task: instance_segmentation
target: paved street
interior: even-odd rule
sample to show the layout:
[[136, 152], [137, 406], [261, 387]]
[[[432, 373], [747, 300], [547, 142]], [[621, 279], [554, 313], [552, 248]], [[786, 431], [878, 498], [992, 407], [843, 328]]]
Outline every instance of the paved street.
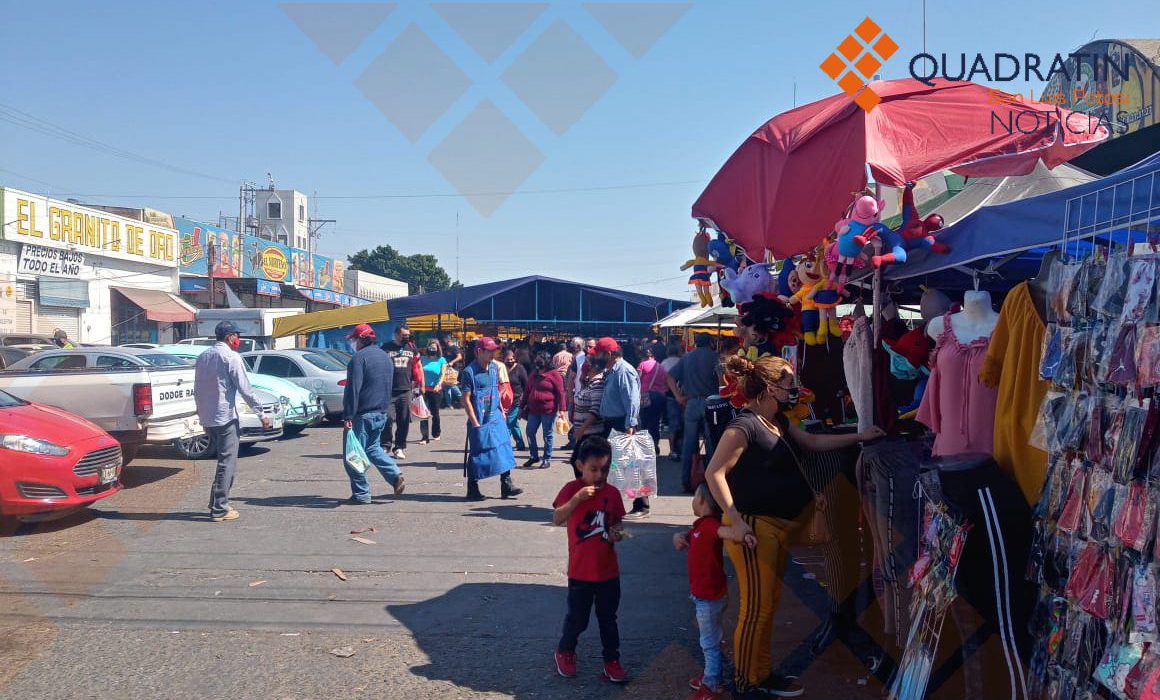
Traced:
[[[163, 450], [142, 455], [125, 473], [125, 491], [72, 518], [42, 525], [7, 526], [0, 541], [0, 698], [317, 698], [321, 697], [684, 698], [688, 678], [699, 673], [700, 656], [682, 556], [672, 550], [671, 535], [692, 522], [687, 496], [660, 498], [650, 520], [630, 526], [634, 538], [620, 546], [624, 593], [620, 613], [624, 661], [635, 681], [619, 690], [598, 680], [599, 646], [594, 622], [581, 640], [581, 677], [570, 682], [556, 676], [551, 658], [564, 610], [566, 551], [565, 531], [550, 526], [550, 501], [571, 473], [561, 462], [549, 470], [517, 471], [517, 482], [528, 490], [519, 500], [464, 503], [462, 412], [451, 412], [442, 442], [409, 448], [407, 493], [396, 500], [375, 474], [376, 503], [368, 508], [344, 505], [350, 490], [340, 463], [340, 428], [317, 427], [296, 438], [265, 444], [241, 459], [233, 497], [242, 519], [231, 523], [211, 524], [204, 513], [213, 464], [180, 460]], [[775, 653], [782, 659], [815, 630], [820, 588], [796, 565], [788, 574], [805, 598], [787, 590], [777, 620]], [[879, 686], [856, 684], [864, 672], [850, 653], [836, 646], [802, 673], [810, 697], [869, 697]], [[676, 466], [664, 459], [661, 492], [674, 493]], [[485, 494], [498, 497], [498, 479], [483, 483]], [[374, 527], [361, 535], [374, 544], [353, 541], [351, 532]], [[809, 572], [822, 570], [803, 552]], [[343, 659], [330, 652], [346, 648], [354, 654]]]

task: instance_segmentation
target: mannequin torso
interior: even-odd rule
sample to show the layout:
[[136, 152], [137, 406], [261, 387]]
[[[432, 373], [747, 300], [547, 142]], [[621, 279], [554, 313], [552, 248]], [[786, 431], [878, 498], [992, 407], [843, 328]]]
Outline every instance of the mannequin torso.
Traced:
[[[961, 344], [969, 344], [981, 338], [989, 338], [997, 325], [999, 314], [992, 308], [990, 294], [985, 291], [967, 291], [964, 296], [963, 310], [950, 316], [950, 322], [956, 337]], [[944, 317], [933, 318], [928, 324], [926, 332], [929, 337], [936, 341], [945, 331]]]

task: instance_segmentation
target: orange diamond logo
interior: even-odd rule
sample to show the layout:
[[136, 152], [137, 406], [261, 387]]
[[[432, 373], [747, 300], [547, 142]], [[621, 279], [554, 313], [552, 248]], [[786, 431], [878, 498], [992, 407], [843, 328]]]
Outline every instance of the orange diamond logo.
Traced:
[[877, 70], [899, 49], [899, 45], [870, 18], [866, 17], [855, 29], [853, 33], [845, 37], [837, 46], [837, 51], [828, 55], [819, 66], [825, 74], [835, 81], [844, 92], [854, 98], [854, 102], [867, 112], [871, 111], [881, 102], [881, 98], [865, 82], [873, 79]]

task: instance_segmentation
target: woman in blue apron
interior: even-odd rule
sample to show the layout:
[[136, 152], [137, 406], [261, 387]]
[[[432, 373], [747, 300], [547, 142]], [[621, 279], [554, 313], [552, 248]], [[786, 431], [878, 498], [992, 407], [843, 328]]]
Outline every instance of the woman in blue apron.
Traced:
[[484, 337], [477, 342], [474, 361], [460, 374], [463, 402], [468, 416], [467, 445], [465, 457], [465, 474], [468, 479], [467, 501], [481, 501], [485, 499], [478, 486], [478, 481], [497, 475], [501, 476], [501, 496], [505, 499], [520, 495], [523, 490], [514, 486], [510, 472], [515, 467], [515, 458], [511, 443], [511, 435], [500, 402], [499, 378], [498, 369], [493, 361], [498, 346], [494, 339]]

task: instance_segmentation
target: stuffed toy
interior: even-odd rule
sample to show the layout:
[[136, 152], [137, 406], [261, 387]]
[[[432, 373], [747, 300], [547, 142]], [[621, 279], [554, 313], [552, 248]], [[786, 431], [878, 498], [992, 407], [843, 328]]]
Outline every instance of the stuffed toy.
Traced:
[[710, 241], [708, 247], [708, 255], [716, 263], [721, 266], [717, 270], [717, 279], [722, 306], [731, 307], [735, 304], [728, 291], [721, 283], [724, 278], [725, 270], [731, 270], [735, 273], [739, 270], [743, 257], [739, 246], [734, 243], [722, 232], [718, 232], [716, 238]]
[[837, 290], [833, 287], [832, 277], [826, 275], [824, 261], [819, 249], [804, 258], [796, 265], [794, 273], [802, 285], [787, 301], [801, 303], [801, 324], [805, 341], [809, 345], [825, 345], [829, 333], [841, 337], [841, 331], [834, 313], [839, 297]]
[[755, 295], [773, 290], [773, 279], [768, 262], [747, 265], [736, 272], [730, 269], [725, 269], [724, 273], [725, 277], [721, 285], [730, 295], [735, 303], [740, 306], [752, 300]]
[[[936, 239], [934, 234], [943, 227], [943, 219], [938, 213], [921, 218], [914, 201], [915, 182], [911, 181], [906, 183], [902, 198], [902, 221], [896, 232], [902, 239], [905, 250], [913, 250], [920, 247], [925, 247], [937, 254], [947, 254], [951, 249]], [[883, 264], [906, 262], [905, 254], [902, 260], [898, 260], [895, 253], [872, 257], [871, 261], [876, 269]]]
[[692, 267], [693, 273], [689, 279], [689, 285], [694, 286], [699, 300], [702, 307], [708, 307], [713, 305], [711, 288], [712, 284], [711, 272], [721, 267], [708, 257], [709, 251], [709, 234], [703, 227], [695, 235], [692, 248], [695, 256], [683, 264], [680, 269], [684, 271]]
[[935, 343], [926, 334], [923, 325], [903, 335], [894, 341], [883, 339], [883, 345], [890, 357], [890, 371], [893, 376], [903, 381], [916, 381], [911, 403], [898, 407], [899, 414], [905, 415], [919, 408], [930, 376], [929, 364], [931, 352]]
[[[824, 260], [830, 270], [835, 270], [839, 260], [838, 243], [834, 240], [826, 245]], [[854, 260], [853, 265], [853, 269], [863, 269], [867, 264], [867, 257], [864, 252], [858, 255]]]
[[756, 295], [751, 301], [739, 306], [738, 329], [745, 345], [741, 353], [752, 361], [764, 355], [780, 355], [783, 347], [797, 344], [800, 326], [792, 309], [772, 293], [766, 292]]
[[836, 281], [839, 287], [843, 287], [847, 284], [849, 270], [853, 267], [855, 260], [874, 233], [869, 229], [879, 224], [885, 201], [868, 195], [859, 195], [849, 207], [845, 217], [836, 223], [834, 230], [838, 237], [838, 261], [832, 274], [832, 281]]

